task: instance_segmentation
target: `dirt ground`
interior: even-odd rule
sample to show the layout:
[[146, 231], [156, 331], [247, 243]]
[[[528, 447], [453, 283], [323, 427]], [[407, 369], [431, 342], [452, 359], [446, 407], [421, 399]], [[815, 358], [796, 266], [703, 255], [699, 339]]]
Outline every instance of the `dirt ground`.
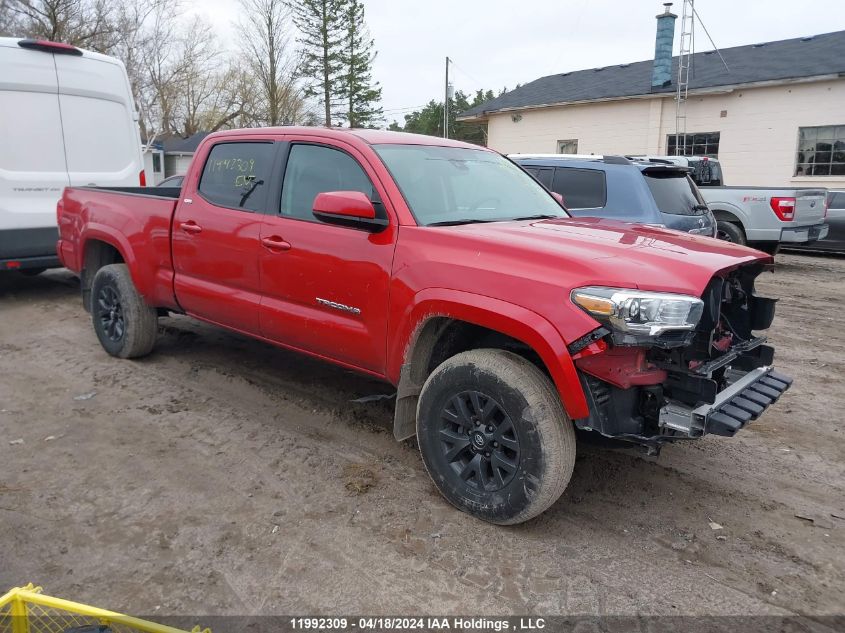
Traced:
[[161, 319], [163, 331], [155, 354], [140, 361], [121, 361], [105, 355], [80, 304], [76, 280], [64, 270], [29, 279], [11, 274], [0, 283], [0, 590], [34, 581], [51, 594], [137, 614], [637, 614], [842, 614], [845, 610], [845, 329], [845, 259], [781, 255], [776, 273], [763, 277], [758, 289], [781, 300], [771, 333], [779, 369], [795, 378], [795, 385], [766, 415], [733, 439], [713, 437], [665, 448], [659, 459], [582, 443], [572, 483], [564, 495], [546, 514], [522, 526], [506, 528], [485, 524], [453, 509], [435, 492], [413, 443], [395, 443], [390, 432], [391, 411], [389, 402], [353, 403], [354, 398], [393, 391], [385, 384], [183, 318]]

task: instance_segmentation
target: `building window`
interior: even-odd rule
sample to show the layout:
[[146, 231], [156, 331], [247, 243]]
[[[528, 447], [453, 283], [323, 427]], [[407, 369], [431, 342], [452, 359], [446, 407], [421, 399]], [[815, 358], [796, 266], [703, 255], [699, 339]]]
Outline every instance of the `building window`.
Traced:
[[577, 154], [578, 150], [578, 139], [569, 139], [567, 140], [557, 140], [557, 154]]
[[710, 132], [706, 133], [696, 133], [681, 135], [667, 135], [667, 154], [671, 156], [677, 155], [696, 156], [707, 156], [713, 158], [718, 158], [719, 145], [720, 139], [720, 132]]
[[795, 176], [845, 176], [845, 125], [833, 126], [800, 127], [795, 172]]
[[161, 162], [161, 155], [157, 152], [152, 153], [152, 167], [154, 173], [162, 173]]

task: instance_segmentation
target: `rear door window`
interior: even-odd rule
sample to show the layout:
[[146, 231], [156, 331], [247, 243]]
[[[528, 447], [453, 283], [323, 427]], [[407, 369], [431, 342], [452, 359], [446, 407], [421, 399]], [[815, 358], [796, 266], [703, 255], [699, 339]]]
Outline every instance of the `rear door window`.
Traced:
[[832, 194], [830, 203], [828, 208], [837, 209], [845, 209], [845, 192], [836, 192]]
[[198, 189], [199, 193], [211, 203], [219, 206], [248, 211], [264, 211], [274, 155], [274, 144], [270, 142], [230, 142], [216, 144], [210, 152], [202, 173]]
[[681, 215], [701, 215], [702, 211], [706, 210], [706, 205], [692, 180], [686, 173], [673, 170], [646, 170], [643, 174], [657, 206], [662, 213]]
[[604, 171], [592, 169], [570, 168], [559, 168], [555, 169], [553, 183], [551, 189], [564, 197], [566, 207], [572, 209], [591, 209], [605, 207], [607, 200], [606, 175]]

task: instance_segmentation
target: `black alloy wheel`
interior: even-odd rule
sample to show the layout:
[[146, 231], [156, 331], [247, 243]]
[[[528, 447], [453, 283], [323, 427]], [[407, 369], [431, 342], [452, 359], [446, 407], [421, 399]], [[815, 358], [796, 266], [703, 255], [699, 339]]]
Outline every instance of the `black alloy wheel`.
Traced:
[[100, 290], [97, 299], [97, 316], [100, 320], [103, 331], [110, 340], [116, 343], [121, 341], [125, 332], [125, 323], [123, 313], [123, 309], [117, 291], [111, 286], [103, 286]]
[[135, 287], [126, 264], [119, 263], [106, 265], [99, 269], [94, 276], [89, 303], [94, 330], [102, 346], [110, 355], [121, 358], [135, 358], [143, 356], [151, 352], [155, 344], [158, 329], [157, 325], [158, 313], [155, 307], [147, 305]]
[[442, 410], [439, 433], [443, 456], [453, 472], [462, 484], [476, 491], [494, 492], [505, 487], [511, 482], [518, 471], [520, 459], [520, 445], [513, 422], [499, 403], [489, 396], [479, 391], [464, 391], [454, 396]]

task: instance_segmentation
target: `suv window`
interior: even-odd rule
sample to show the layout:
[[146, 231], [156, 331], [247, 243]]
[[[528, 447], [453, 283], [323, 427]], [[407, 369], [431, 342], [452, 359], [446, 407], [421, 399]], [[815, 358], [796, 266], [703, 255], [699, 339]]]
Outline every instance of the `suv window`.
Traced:
[[845, 209], [845, 192], [834, 192], [831, 197], [829, 208], [836, 209]]
[[551, 190], [554, 170], [549, 168], [525, 167], [526, 171], [539, 180], [546, 188]]
[[570, 168], [559, 168], [555, 169], [554, 179], [552, 189], [563, 196], [566, 207], [572, 209], [582, 209], [601, 208], [605, 206], [607, 201], [606, 176], [604, 171], [592, 169]]
[[313, 214], [313, 203], [318, 193], [333, 191], [356, 191], [364, 193], [374, 203], [378, 217], [386, 217], [369, 178], [356, 160], [342, 151], [324, 146], [301, 144], [292, 146], [287, 163], [282, 191], [280, 212], [282, 216], [311, 221], [319, 221]]
[[645, 170], [643, 174], [659, 210], [664, 213], [679, 215], [700, 215], [706, 205], [689, 176], [682, 172], [671, 170], [651, 171]]
[[232, 142], [216, 144], [212, 149], [205, 164], [198, 188], [199, 192], [210, 202], [216, 205], [247, 211], [264, 211], [269, 178], [274, 156], [274, 144], [270, 142]]

